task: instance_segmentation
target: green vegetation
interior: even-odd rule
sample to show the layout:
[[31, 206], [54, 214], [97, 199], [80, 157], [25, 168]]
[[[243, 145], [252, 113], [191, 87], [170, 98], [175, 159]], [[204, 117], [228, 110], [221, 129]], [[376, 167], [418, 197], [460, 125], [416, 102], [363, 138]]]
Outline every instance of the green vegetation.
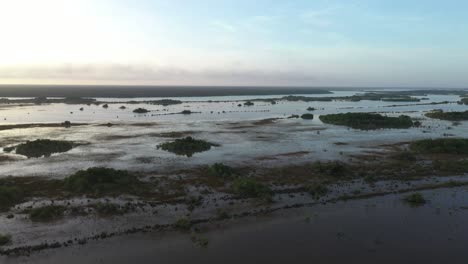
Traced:
[[267, 186], [263, 184], [258, 182], [253, 178], [237, 178], [233, 183], [232, 187], [235, 194], [245, 198], [251, 198], [249, 197], [257, 198], [261, 198], [267, 200], [271, 200], [272, 195], [273, 193], [271, 189]]
[[180, 113], [186, 115], [194, 113], [190, 110], [184, 110]]
[[176, 141], [163, 143], [157, 146], [157, 148], [174, 153], [177, 155], [183, 155], [189, 157], [196, 153], [202, 152], [210, 150], [212, 146], [219, 146], [215, 144], [202, 140], [198, 140], [193, 138], [189, 136], [181, 139], [174, 140]]
[[321, 184], [315, 184], [306, 187], [307, 192], [312, 196], [317, 199], [325, 195], [329, 192], [328, 188], [325, 185]]
[[62, 218], [64, 214], [65, 208], [66, 207], [61, 206], [50, 205], [46, 206], [32, 209], [29, 212], [29, 216], [32, 221], [37, 222], [46, 222], [56, 220]]
[[7, 185], [6, 181], [2, 180], [1, 182], [0, 180], [0, 212], [8, 211], [11, 207], [23, 201], [24, 198], [23, 193], [19, 188], [15, 186], [11, 186]]
[[209, 174], [217, 177], [221, 177], [225, 178], [232, 177], [235, 173], [233, 168], [222, 163], [216, 163], [212, 165], [208, 168], [208, 170]]
[[347, 126], [356, 129], [366, 130], [370, 130], [388, 128], [409, 128], [414, 125], [410, 117], [402, 115], [398, 117], [389, 117], [378, 114], [370, 113], [345, 113], [343, 114], [337, 114], [321, 115], [320, 120], [325, 123], [330, 124]]
[[0, 234], [0, 246], [3, 246], [8, 244], [11, 243], [11, 239], [12, 240], [10, 235], [6, 235]]
[[144, 108], [138, 108], [132, 111], [135, 113], [142, 114], [150, 112], [150, 111]]
[[253, 102], [249, 101], [248, 101], [244, 103], [244, 106], [252, 106], [255, 104]]
[[424, 114], [428, 117], [435, 119], [445, 120], [452, 121], [464, 121], [468, 120], [468, 111], [460, 112], [444, 112], [441, 110], [437, 110]]
[[326, 176], [330, 176], [339, 178], [342, 177], [346, 176], [349, 172], [349, 166], [346, 164], [339, 161], [335, 161], [325, 162], [317, 161], [312, 164], [310, 168], [313, 171], [321, 175]]
[[308, 113], [301, 115], [301, 117], [302, 119], [311, 120], [315, 117], [314, 116], [313, 114], [309, 114]]
[[426, 154], [459, 154], [468, 155], [468, 139], [462, 138], [442, 138], [440, 139], [427, 139], [411, 142], [409, 147], [412, 151], [421, 153]]
[[187, 231], [191, 229], [192, 225], [191, 221], [187, 218], [179, 218], [173, 225], [173, 227], [180, 230]]
[[415, 193], [405, 196], [403, 200], [408, 203], [412, 206], [419, 206], [424, 204], [427, 202], [421, 193]]
[[309, 107], [305, 110], [310, 111], [315, 111], [316, 109], [312, 107]]
[[468, 97], [466, 97], [462, 98], [459, 102], [461, 104], [463, 104], [468, 105]]
[[143, 183], [139, 181], [137, 177], [126, 171], [100, 167], [94, 167], [86, 170], [81, 170], [70, 176], [64, 179], [64, 185], [66, 190], [72, 193], [77, 194], [104, 195], [112, 194], [116, 195], [124, 193], [131, 194], [137, 194], [145, 191], [146, 189]]
[[14, 147], [16, 149], [16, 153], [22, 155], [26, 156], [29, 158], [36, 158], [44, 156], [47, 157], [55, 153], [59, 153], [66, 152], [70, 150], [74, 147], [74, 142], [43, 139], [39, 139], [34, 141], [29, 141], [25, 143], [20, 144]]

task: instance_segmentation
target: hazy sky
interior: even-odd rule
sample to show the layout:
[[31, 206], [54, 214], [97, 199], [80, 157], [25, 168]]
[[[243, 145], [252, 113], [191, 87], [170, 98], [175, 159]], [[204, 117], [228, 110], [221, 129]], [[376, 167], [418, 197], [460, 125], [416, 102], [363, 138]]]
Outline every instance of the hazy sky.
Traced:
[[316, 0], [135, 0], [0, 0], [0, 83], [139, 84], [250, 85], [339, 86], [375, 86], [468, 87], [468, 0], [361, 0], [324, 1]]

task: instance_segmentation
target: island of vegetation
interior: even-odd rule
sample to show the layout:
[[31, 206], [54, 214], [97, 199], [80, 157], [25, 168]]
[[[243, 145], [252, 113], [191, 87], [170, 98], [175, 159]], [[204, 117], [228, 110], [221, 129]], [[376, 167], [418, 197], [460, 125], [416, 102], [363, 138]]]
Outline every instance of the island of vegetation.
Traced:
[[150, 112], [150, 111], [144, 108], [138, 108], [132, 111], [135, 113], [142, 114]]
[[301, 116], [302, 119], [311, 120], [315, 117], [313, 116], [315, 115], [307, 113], [302, 115]]
[[4, 151], [9, 152], [16, 150], [16, 154], [20, 154], [29, 158], [48, 157], [55, 153], [61, 153], [66, 152], [72, 149], [76, 145], [72, 142], [68, 141], [55, 140], [43, 139], [38, 139], [33, 141], [29, 141], [12, 147], [4, 148]]
[[413, 122], [409, 116], [401, 115], [398, 117], [392, 117], [384, 116], [380, 114], [372, 113], [343, 113], [337, 114], [322, 115], [319, 117], [322, 122], [329, 124], [347, 126], [356, 129], [366, 130], [385, 129], [389, 129], [393, 128], [398, 129], [404, 129], [409, 128], [413, 126]]
[[210, 150], [214, 146], [219, 146], [219, 145], [202, 140], [198, 140], [193, 138], [189, 136], [181, 139], [174, 140], [176, 141], [163, 143], [157, 146], [157, 148], [174, 153], [177, 155], [188, 156], [186, 157], [191, 157], [193, 154]]
[[452, 121], [464, 121], [468, 120], [468, 111], [460, 112], [445, 112], [441, 110], [437, 110], [424, 114], [428, 117], [435, 119], [445, 120]]

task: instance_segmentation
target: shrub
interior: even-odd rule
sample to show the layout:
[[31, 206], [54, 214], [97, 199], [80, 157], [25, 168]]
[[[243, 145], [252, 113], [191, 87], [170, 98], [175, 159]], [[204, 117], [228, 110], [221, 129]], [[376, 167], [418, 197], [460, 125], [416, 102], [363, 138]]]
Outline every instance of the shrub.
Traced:
[[414, 193], [409, 195], [408, 194], [405, 198], [404, 196], [404, 201], [408, 203], [412, 206], [419, 206], [424, 204], [427, 202], [421, 193]]
[[315, 111], [316, 109], [312, 107], [309, 107], [305, 110], [310, 111]]
[[252, 106], [255, 104], [253, 102], [249, 101], [248, 101], [244, 103], [244, 106]]
[[81, 170], [70, 176], [64, 179], [65, 189], [76, 194], [114, 194], [129, 193], [133, 194], [141, 191], [144, 189], [144, 185], [139, 181], [137, 177], [126, 171], [100, 167], [95, 167], [85, 170]]
[[29, 215], [30, 219], [35, 222], [44, 222], [56, 220], [62, 218], [65, 210], [66, 209], [62, 206], [61, 206], [50, 205], [42, 207], [36, 208], [30, 210]]
[[16, 146], [16, 153], [22, 155], [26, 156], [31, 159], [32, 157], [36, 158], [44, 156], [47, 157], [55, 153], [59, 153], [66, 152], [70, 150], [74, 147], [74, 143], [67, 141], [63, 141], [43, 139], [39, 139], [34, 141], [29, 141], [25, 143], [20, 144]]
[[157, 148], [174, 153], [177, 155], [184, 155], [190, 158], [193, 154], [210, 150], [212, 146], [218, 146], [218, 145], [202, 140], [197, 140], [189, 136], [185, 138], [179, 139], [174, 140], [176, 141], [163, 143], [157, 146]]
[[3, 246], [8, 244], [11, 243], [11, 235], [6, 235], [0, 234], [0, 246]]
[[232, 186], [233, 188], [234, 193], [242, 197], [244, 197], [263, 198], [268, 200], [272, 198], [271, 197], [273, 193], [271, 189], [267, 186], [261, 183], [258, 183], [255, 179], [251, 178], [239, 178], [234, 181]]
[[389, 117], [378, 114], [370, 113], [342, 113], [340, 114], [336, 114], [322, 115], [319, 117], [321, 121], [328, 124], [341, 125], [346, 126], [357, 129], [366, 130], [370, 130], [386, 128], [409, 128], [413, 126], [413, 122], [409, 116], [402, 115], [398, 117]]
[[181, 230], [186, 231], [190, 230], [192, 225], [191, 221], [187, 218], [180, 218], [173, 224], [174, 228]]
[[315, 198], [318, 198], [327, 194], [329, 190], [328, 189], [325, 185], [321, 184], [315, 184], [313, 185], [307, 186], [306, 189], [309, 194]]

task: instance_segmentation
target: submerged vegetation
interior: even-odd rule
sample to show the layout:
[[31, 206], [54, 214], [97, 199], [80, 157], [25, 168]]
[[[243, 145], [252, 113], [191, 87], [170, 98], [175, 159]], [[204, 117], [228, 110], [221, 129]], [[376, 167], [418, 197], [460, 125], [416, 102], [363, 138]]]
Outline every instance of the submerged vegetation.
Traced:
[[66, 152], [70, 150], [75, 146], [73, 142], [57, 140], [42, 139], [38, 139], [34, 141], [29, 141], [25, 143], [20, 144], [16, 146], [5, 149], [5, 151], [9, 152], [15, 149], [17, 154], [23, 155], [29, 158], [36, 158], [44, 156], [48, 157], [55, 153], [61, 153]]
[[356, 129], [367, 130], [371, 130], [389, 128], [402, 129], [409, 128], [413, 126], [413, 122], [409, 116], [401, 115], [398, 117], [392, 117], [384, 116], [380, 114], [368, 113], [344, 113], [340, 114], [321, 115], [320, 120], [325, 123], [330, 124], [347, 126]]
[[216, 144], [212, 143], [202, 140], [198, 140], [193, 138], [189, 136], [181, 139], [174, 140], [176, 141], [163, 143], [157, 146], [157, 148], [174, 153], [177, 155], [181, 155], [191, 157], [193, 154], [210, 150], [214, 146], [219, 146]]
[[437, 110], [424, 114], [428, 117], [435, 119], [445, 120], [452, 121], [464, 121], [468, 120], [468, 111], [460, 112], [445, 112], [441, 110]]

